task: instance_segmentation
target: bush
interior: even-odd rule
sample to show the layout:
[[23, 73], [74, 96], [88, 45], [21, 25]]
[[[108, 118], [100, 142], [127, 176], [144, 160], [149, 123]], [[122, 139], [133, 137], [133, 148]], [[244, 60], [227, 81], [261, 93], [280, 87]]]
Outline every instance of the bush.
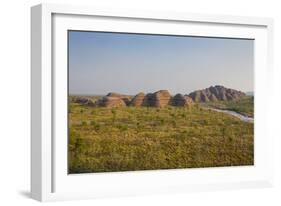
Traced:
[[90, 123], [91, 126], [95, 126], [96, 124], [96, 123], [93, 119]]
[[101, 127], [98, 123], [97, 125], [94, 126], [96, 127], [94, 127], [96, 131], [99, 131]]
[[111, 110], [112, 116], [113, 114], [112, 118], [112, 122], [115, 123], [117, 114], [117, 112], [115, 108]]
[[124, 131], [128, 130], [128, 126], [126, 125], [117, 125], [117, 128], [122, 131]]
[[87, 126], [87, 122], [86, 121], [82, 121], [81, 124], [81, 126]]

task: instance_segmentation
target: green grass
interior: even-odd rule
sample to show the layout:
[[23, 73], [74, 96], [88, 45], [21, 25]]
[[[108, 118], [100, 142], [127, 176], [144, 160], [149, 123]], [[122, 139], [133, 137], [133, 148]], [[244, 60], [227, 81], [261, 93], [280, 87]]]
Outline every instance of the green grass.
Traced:
[[204, 106], [208, 106], [220, 109], [225, 109], [234, 111], [239, 113], [250, 117], [254, 117], [254, 97], [252, 96], [247, 96], [239, 100], [231, 101], [226, 101], [210, 102], [202, 104]]
[[180, 107], [152, 108], [140, 107], [142, 108], [128, 107], [115, 109], [105, 108], [98, 108], [82, 106], [74, 103], [70, 103], [69, 112], [69, 173], [107, 172], [180, 168], [190, 168], [224, 166], [247, 165], [253, 165], [254, 157], [253, 142], [253, 124], [243, 122], [226, 114], [206, 110], [196, 106], [191, 109]]

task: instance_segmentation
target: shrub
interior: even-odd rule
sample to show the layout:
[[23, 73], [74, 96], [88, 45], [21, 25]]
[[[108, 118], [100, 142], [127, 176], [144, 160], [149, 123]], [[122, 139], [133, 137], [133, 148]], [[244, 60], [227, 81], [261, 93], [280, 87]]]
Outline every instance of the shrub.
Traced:
[[165, 123], [165, 120], [164, 119], [160, 119], [160, 123], [163, 124]]
[[119, 130], [124, 131], [128, 130], [128, 126], [127, 125], [123, 125], [119, 124], [121, 125], [117, 125], [117, 127]]
[[116, 109], [112, 109], [111, 112], [113, 116], [112, 117], [112, 122], [115, 123], [116, 119], [117, 113]]
[[87, 126], [87, 122], [86, 121], [82, 121], [81, 124], [81, 126]]
[[90, 123], [91, 126], [95, 126], [96, 124], [96, 123], [93, 119]]
[[99, 123], [94, 122], [92, 125], [93, 127], [94, 125], [94, 130], [99, 131], [101, 127]]

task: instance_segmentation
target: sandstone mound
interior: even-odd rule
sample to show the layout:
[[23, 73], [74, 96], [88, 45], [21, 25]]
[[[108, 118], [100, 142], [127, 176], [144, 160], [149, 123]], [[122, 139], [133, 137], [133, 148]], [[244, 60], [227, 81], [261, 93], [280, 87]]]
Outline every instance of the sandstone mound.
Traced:
[[226, 88], [222, 86], [216, 85], [218, 86], [212, 86], [208, 88], [202, 90], [198, 90], [193, 92], [188, 95], [189, 96], [196, 102], [200, 102], [219, 101], [226, 101], [237, 100], [245, 96], [246, 96], [246, 94], [240, 91], [232, 89]]
[[126, 104], [122, 99], [117, 97], [112, 97], [106, 96], [102, 98], [97, 101], [96, 106], [107, 107], [111, 108], [120, 107], [125, 107], [126, 105]]
[[76, 103], [80, 103], [78, 104], [93, 106], [94, 105], [94, 101], [91, 99], [87, 97], [76, 97], [74, 101]]
[[150, 93], [146, 95], [143, 102], [143, 106], [159, 107], [163, 107], [169, 105], [171, 101], [171, 97], [170, 93], [166, 90], [160, 90], [154, 93]]
[[139, 93], [134, 97], [133, 98], [130, 103], [131, 107], [132, 106], [138, 107], [143, 106], [144, 101], [145, 97], [145, 94], [141, 92]]
[[130, 104], [131, 97], [128, 95], [121, 94], [113, 92], [111, 92], [109, 93], [105, 96], [119, 98], [123, 100], [127, 106]]
[[171, 105], [174, 106], [178, 106], [183, 107], [188, 106], [188, 107], [192, 105], [193, 104], [193, 100], [190, 97], [182, 95], [183, 94], [177, 94], [172, 98], [171, 103]]

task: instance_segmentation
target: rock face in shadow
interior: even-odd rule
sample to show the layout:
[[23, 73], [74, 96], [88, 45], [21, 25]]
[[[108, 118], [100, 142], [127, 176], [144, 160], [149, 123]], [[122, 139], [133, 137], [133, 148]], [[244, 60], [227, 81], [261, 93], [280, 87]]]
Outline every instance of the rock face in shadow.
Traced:
[[120, 98], [116, 97], [112, 97], [107, 96], [103, 97], [96, 102], [95, 106], [104, 107], [112, 108], [121, 107], [126, 107], [126, 103]]
[[110, 97], [114, 97], [119, 98], [123, 100], [127, 106], [130, 104], [131, 98], [129, 95], [126, 95], [113, 92], [111, 92], [106, 95], [106, 96]]
[[187, 96], [187, 95], [185, 96], [181, 94], [176, 94], [173, 98], [172, 96], [171, 104], [172, 106], [185, 107], [191, 107], [193, 105], [193, 101], [191, 97]]
[[218, 85], [214, 86], [212, 86], [208, 88], [202, 90], [198, 90], [193, 92], [188, 95], [189, 96], [193, 99], [194, 102], [200, 102], [219, 101], [226, 101], [237, 100], [247, 95], [243, 92], [237, 90], [226, 88], [222, 86]]

